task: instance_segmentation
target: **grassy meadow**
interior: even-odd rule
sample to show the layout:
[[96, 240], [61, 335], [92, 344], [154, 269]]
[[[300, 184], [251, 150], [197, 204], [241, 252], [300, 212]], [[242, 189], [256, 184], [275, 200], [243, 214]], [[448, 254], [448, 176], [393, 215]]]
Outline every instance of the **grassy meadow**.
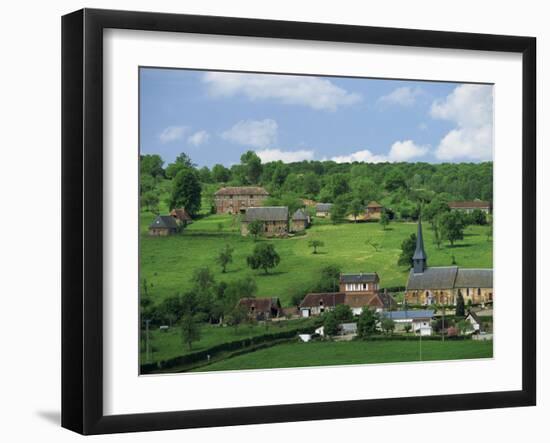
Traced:
[[220, 361], [198, 368], [199, 372], [230, 370], [284, 368], [353, 364], [386, 363], [464, 359], [492, 358], [493, 341], [474, 341], [470, 340], [456, 341], [411, 340], [409, 341], [364, 341], [291, 343], [280, 345]]
[[[149, 295], [157, 302], [168, 296], [184, 292], [192, 287], [190, 281], [196, 268], [209, 267], [218, 281], [230, 281], [251, 275], [257, 282], [257, 297], [279, 297], [283, 306], [288, 306], [291, 294], [297, 291], [306, 290], [317, 281], [321, 268], [331, 264], [339, 265], [344, 272], [378, 272], [382, 287], [406, 286], [408, 268], [396, 266], [402, 241], [417, 230], [416, 223], [393, 222], [385, 231], [379, 223], [346, 223], [334, 225], [327, 220], [314, 219], [313, 226], [307, 230], [305, 235], [285, 239], [259, 240], [272, 242], [281, 258], [280, 264], [267, 275], [260, 271], [254, 271], [246, 266], [246, 257], [253, 251], [255, 240], [240, 235], [238, 218], [228, 215], [210, 215], [197, 219], [180, 234], [167, 237], [149, 237], [146, 230], [155, 216], [151, 213], [142, 211], [140, 222], [140, 279], [146, 278], [149, 286]], [[487, 241], [487, 226], [470, 226], [466, 228], [464, 239], [451, 247], [446, 243], [437, 249], [429, 226], [424, 226], [424, 238], [430, 267], [452, 265], [452, 255], [458, 265], [464, 267], [492, 267], [492, 242]], [[224, 275], [215, 260], [225, 243], [234, 247], [233, 263], [229, 265]], [[325, 244], [315, 256], [307, 243], [314, 239], [322, 240]], [[376, 245], [378, 250], [367, 244], [367, 240]]]

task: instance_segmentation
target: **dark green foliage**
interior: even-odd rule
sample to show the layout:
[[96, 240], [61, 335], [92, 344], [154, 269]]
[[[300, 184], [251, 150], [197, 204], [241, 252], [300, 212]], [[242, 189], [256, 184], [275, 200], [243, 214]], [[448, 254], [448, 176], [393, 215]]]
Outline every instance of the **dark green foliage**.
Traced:
[[246, 153], [242, 154], [240, 159], [246, 181], [249, 184], [258, 184], [262, 170], [261, 160], [254, 151], [247, 151]]
[[469, 220], [470, 224], [482, 225], [486, 225], [487, 223], [487, 216], [485, 212], [479, 209], [474, 209], [470, 215], [469, 213]]
[[201, 205], [201, 192], [202, 188], [195, 171], [188, 168], [184, 168], [178, 172], [172, 182], [172, 192], [170, 202], [170, 209], [184, 207], [188, 213], [192, 215], [197, 213]]
[[201, 332], [200, 327], [195, 319], [192, 315], [188, 314], [182, 318], [181, 323], [181, 334], [183, 343], [187, 345], [190, 351], [192, 348], [192, 343], [200, 340], [201, 336]]
[[357, 333], [358, 337], [363, 338], [367, 338], [377, 332], [377, 325], [379, 318], [377, 314], [373, 311], [367, 307], [364, 307], [358, 319], [357, 324]]
[[404, 240], [401, 245], [401, 249], [402, 251], [398, 259], [398, 265], [412, 267], [413, 265], [413, 258], [414, 252], [416, 248], [416, 243], [417, 239], [416, 234], [411, 234], [410, 237]]
[[352, 320], [353, 320], [353, 313], [351, 309], [348, 305], [342, 304], [337, 306], [336, 307], [333, 312], [336, 319], [339, 323], [348, 322]]
[[339, 330], [339, 323], [335, 316], [334, 312], [327, 312], [324, 316], [323, 322], [324, 330], [325, 335], [330, 336], [336, 336]]
[[463, 216], [460, 212], [456, 211], [453, 211], [442, 214], [440, 217], [441, 229], [441, 233], [442, 237], [450, 242], [451, 246], [454, 246], [455, 241], [463, 239], [464, 229], [465, 225], [464, 221]]
[[317, 254], [317, 248], [320, 247], [324, 246], [324, 242], [320, 240], [311, 240], [308, 242], [308, 246], [313, 248], [313, 254]]
[[140, 203], [141, 207], [155, 214], [159, 214], [159, 206], [160, 200], [157, 192], [152, 191], [148, 191], [143, 194], [140, 198]]
[[311, 292], [337, 292], [339, 287], [339, 281], [341, 270], [340, 266], [333, 265], [329, 265], [324, 267], [321, 271], [319, 280], [317, 284], [313, 287]]
[[345, 217], [348, 211], [348, 200], [346, 196], [341, 196], [335, 200], [330, 212], [331, 219], [333, 223], [339, 223], [345, 220]]
[[163, 164], [164, 162], [160, 156], [160, 155], [155, 154], [153, 155], [140, 155], [140, 174], [145, 174], [155, 178], [164, 176]]
[[212, 182], [212, 176], [210, 171], [208, 167], [204, 166], [198, 171], [199, 178], [202, 183], [208, 183]]
[[230, 170], [220, 164], [217, 164], [213, 166], [211, 174], [212, 176], [213, 181], [219, 183], [223, 183], [228, 182], [231, 178]]
[[446, 316], [444, 320], [442, 316], [432, 321], [432, 327], [435, 333], [441, 333], [442, 329], [446, 329], [450, 327], [454, 326], [454, 321]]
[[455, 315], [458, 317], [464, 317], [465, 315], [465, 304], [463, 296], [461, 291], [459, 289], [457, 299], [456, 310]]
[[392, 169], [387, 175], [385, 181], [385, 189], [391, 192], [401, 189], [406, 189], [407, 185], [405, 175], [401, 170], [397, 169]]
[[253, 254], [247, 257], [247, 265], [253, 269], [263, 269], [266, 275], [269, 269], [277, 266], [280, 262], [280, 258], [275, 249], [272, 243], [260, 243], [255, 246]]
[[365, 212], [365, 207], [363, 203], [360, 199], [356, 197], [350, 202], [349, 206], [349, 210], [350, 214], [354, 217], [355, 222], [357, 222], [357, 217]]

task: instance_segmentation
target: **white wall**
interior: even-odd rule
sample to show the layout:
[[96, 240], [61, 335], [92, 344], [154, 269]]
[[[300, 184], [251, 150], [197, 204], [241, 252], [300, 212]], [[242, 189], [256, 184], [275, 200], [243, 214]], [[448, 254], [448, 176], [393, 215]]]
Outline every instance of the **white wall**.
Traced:
[[[193, 2], [145, 1], [141, 0], [69, 1], [54, 0], [49, 2], [4, 2], [2, 9], [0, 89], [1, 144], [0, 177], [1, 212], [0, 231], [4, 234], [0, 243], [0, 283], [2, 335], [0, 341], [0, 415], [2, 423], [0, 435], [4, 441], [73, 441], [83, 438], [58, 427], [60, 402], [60, 50], [60, 16], [83, 6], [298, 20], [538, 36], [539, 153], [543, 142], [543, 122], [550, 122], [550, 94], [542, 86], [542, 77], [549, 76], [550, 36], [544, 2], [531, 0], [517, 1], [463, 1], [457, 2], [396, 0], [384, 2], [362, 2], [343, 0], [336, 2], [281, 0], [265, 2], [238, 0], [204, 0]], [[386, 441], [405, 441], [410, 434], [410, 429], [429, 426], [434, 436], [443, 435], [448, 443], [464, 440], [457, 423], [473, 431], [481, 441], [512, 441], [522, 439], [527, 435], [547, 435], [543, 420], [550, 414], [548, 382], [543, 379], [539, 381], [539, 407], [530, 408], [300, 423], [98, 437], [94, 441], [119, 440], [137, 442], [191, 441], [262, 442], [298, 441], [304, 438], [318, 442], [338, 441], [343, 436], [363, 435]], [[539, 328], [539, 374], [549, 370], [548, 350], [543, 354], [540, 342], [549, 342], [550, 328]], [[539, 302], [539, 312], [548, 307], [548, 301]], [[546, 251], [543, 268], [550, 265]], [[548, 203], [543, 218], [548, 223]], [[550, 173], [547, 155], [544, 168]], [[544, 233], [544, 242], [548, 247], [548, 234]], [[18, 234], [5, 235], [15, 228]]]

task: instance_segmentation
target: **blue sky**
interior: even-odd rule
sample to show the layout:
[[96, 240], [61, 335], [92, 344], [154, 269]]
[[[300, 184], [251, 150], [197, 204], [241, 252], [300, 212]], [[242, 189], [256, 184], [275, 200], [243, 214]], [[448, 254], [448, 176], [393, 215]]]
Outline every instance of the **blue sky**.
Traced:
[[393, 161], [417, 161], [438, 162], [483, 161], [492, 159], [493, 107], [493, 88], [489, 85], [331, 77], [274, 75], [149, 68], [142, 68], [140, 74], [140, 153], [145, 154], [160, 154], [167, 164], [184, 151], [200, 166], [222, 163], [227, 166], [239, 162], [240, 155], [249, 149], [257, 152], [264, 162], [276, 160], [287, 162], [305, 160], [365, 161], [370, 162]]

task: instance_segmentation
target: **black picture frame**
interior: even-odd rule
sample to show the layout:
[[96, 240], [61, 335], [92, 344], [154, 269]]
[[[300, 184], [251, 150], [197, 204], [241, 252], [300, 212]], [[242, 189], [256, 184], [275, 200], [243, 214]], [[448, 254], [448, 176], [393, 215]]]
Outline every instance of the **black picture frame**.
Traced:
[[[62, 414], [62, 426], [82, 434], [95, 434], [312, 420], [526, 406], [536, 405], [536, 38], [526, 37], [433, 31], [206, 16], [84, 9], [64, 16], [62, 20]], [[522, 117], [523, 237], [522, 350], [522, 389], [515, 391], [396, 398], [183, 411], [106, 416], [103, 412], [102, 272], [103, 262], [103, 183], [102, 113], [103, 30], [110, 28], [320, 41], [510, 52], [522, 54], [523, 77]]]

